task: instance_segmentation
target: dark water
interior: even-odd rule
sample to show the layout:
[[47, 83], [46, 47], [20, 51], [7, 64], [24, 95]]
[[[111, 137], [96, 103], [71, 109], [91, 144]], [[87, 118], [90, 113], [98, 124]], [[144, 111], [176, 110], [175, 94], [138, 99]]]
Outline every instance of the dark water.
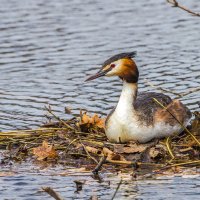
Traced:
[[[103, 78], [87, 84], [83, 84], [85, 77], [93, 73], [105, 59], [117, 53], [136, 50], [138, 54], [136, 59], [140, 72], [140, 91], [155, 90], [144, 84], [144, 79], [147, 79], [157, 86], [180, 93], [199, 86], [200, 80], [200, 22], [198, 17], [194, 17], [178, 9], [172, 7], [163, 0], [156, 1], [152, 0], [148, 1], [143, 0], [137, 1], [126, 0], [122, 1], [118, 0], [101, 1], [77, 0], [70, 1], [60, 0], [45, 1], [39, 0], [18, 0], [7, 1], [0, 0], [1, 5], [0, 10], [0, 68], [1, 72], [0, 79], [0, 130], [5, 130], [35, 127], [45, 120], [43, 107], [50, 103], [58, 115], [63, 116], [65, 106], [71, 107], [76, 114], [82, 108], [106, 114], [116, 103], [121, 87], [121, 82], [116, 78], [109, 79]], [[200, 94], [196, 92], [181, 99], [192, 109], [196, 109]], [[200, 5], [198, 0], [193, 0], [185, 4], [192, 9], [197, 9]]]
[[[138, 54], [136, 59], [140, 72], [140, 79], [139, 86], [141, 91], [156, 90], [145, 84], [145, 78], [157, 86], [180, 93], [185, 92], [193, 88], [199, 87], [200, 81], [200, 18], [192, 16], [185, 12], [172, 7], [163, 0], [154, 1], [108, 0], [95, 1], [89, 0], [66, 0], [53, 0], [49, 1], [41, 0], [10, 0], [0, 0], [0, 86], [0, 130], [6, 130], [36, 127], [44, 120], [44, 105], [51, 104], [57, 115], [64, 117], [64, 106], [72, 107], [74, 113], [78, 113], [80, 108], [84, 108], [90, 111], [107, 114], [117, 100], [121, 89], [121, 82], [116, 78], [109, 79], [103, 78], [87, 84], [83, 83], [85, 77], [93, 73], [105, 59], [117, 53], [136, 50]], [[88, 183], [80, 195], [74, 195], [73, 177], [64, 177], [24, 172], [17, 175], [0, 179], [0, 191], [1, 199], [48, 199], [44, 193], [37, 192], [42, 185], [54, 186], [65, 198], [78, 199], [88, 199], [93, 194], [103, 195], [101, 199], [110, 199], [119, 180], [111, 176], [111, 186], [106, 183], [101, 184], [85, 176]], [[164, 180], [153, 180], [134, 182], [127, 181], [121, 188], [118, 194], [118, 200], [127, 197], [139, 199], [199, 199], [199, 177], [191, 179], [176, 178]], [[192, 110], [198, 109], [199, 91], [186, 96], [181, 99]], [[180, 0], [180, 2], [192, 9], [200, 11], [200, 2], [196, 0], [186, 1]]]
[[[145, 200], [172, 199], [184, 200], [189, 199], [198, 200], [200, 195], [200, 183], [199, 175], [185, 175], [182, 177], [177, 176], [175, 177], [166, 176], [155, 179], [138, 180], [136, 181], [131, 179], [131, 176], [127, 175], [107, 174], [101, 175], [103, 181], [99, 182], [93, 178], [91, 173], [82, 170], [75, 173], [75, 170], [71, 168], [62, 169], [58, 167], [56, 168], [46, 168], [40, 169], [37, 167], [26, 166], [26, 168], [17, 168], [18, 174], [14, 174], [6, 177], [1, 177], [0, 182], [0, 191], [1, 199], [10, 200], [26, 200], [53, 199], [49, 195], [42, 191], [42, 187], [50, 186], [65, 199], [88, 199], [93, 196], [97, 196], [100, 200], [110, 200], [114, 193], [122, 177], [122, 183], [120, 186], [115, 198], [120, 200], [129, 199]], [[77, 193], [76, 190], [76, 185], [73, 181], [80, 181], [84, 183], [81, 191]], [[27, 167], [33, 171], [31, 172], [27, 172]], [[16, 169], [12, 168], [9, 171], [15, 172]]]

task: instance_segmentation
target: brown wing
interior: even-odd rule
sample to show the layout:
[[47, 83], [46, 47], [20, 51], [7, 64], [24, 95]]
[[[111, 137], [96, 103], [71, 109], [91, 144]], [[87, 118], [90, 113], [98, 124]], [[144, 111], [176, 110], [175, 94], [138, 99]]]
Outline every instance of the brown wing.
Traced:
[[138, 116], [138, 121], [145, 124], [146, 125], [152, 125], [154, 122], [154, 116], [156, 111], [162, 108], [152, 99], [155, 98], [161, 103], [165, 106], [169, 105], [172, 101], [172, 99], [168, 96], [161, 93], [149, 92], [145, 92], [147, 93], [139, 93], [133, 106], [134, 106]]
[[188, 108], [182, 104], [179, 100], [174, 100], [167, 106], [167, 110], [165, 109], [160, 109], [156, 111], [155, 116], [155, 122], [159, 122], [164, 121], [170, 124], [170, 125], [174, 125], [178, 123], [177, 120], [183, 124], [188, 121], [191, 117], [192, 115]]

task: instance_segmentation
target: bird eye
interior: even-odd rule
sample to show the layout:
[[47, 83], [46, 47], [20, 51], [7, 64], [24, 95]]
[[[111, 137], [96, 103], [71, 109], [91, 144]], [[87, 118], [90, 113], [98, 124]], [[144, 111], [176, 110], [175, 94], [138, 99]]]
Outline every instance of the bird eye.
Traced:
[[110, 67], [113, 68], [115, 67], [115, 64], [111, 64]]

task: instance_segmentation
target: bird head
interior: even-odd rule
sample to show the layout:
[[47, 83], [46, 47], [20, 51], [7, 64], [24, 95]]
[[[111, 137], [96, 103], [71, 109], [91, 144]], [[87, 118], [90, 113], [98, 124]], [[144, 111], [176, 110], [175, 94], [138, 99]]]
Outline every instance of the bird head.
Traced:
[[113, 56], [104, 62], [100, 70], [95, 74], [86, 79], [86, 81], [90, 81], [103, 76], [109, 76], [107, 77], [113, 76], [117, 76], [129, 83], [137, 83], [139, 75], [139, 73], [136, 65], [133, 59], [131, 58], [134, 57], [136, 54], [136, 52], [129, 52], [127, 53], [121, 53], [114, 56]]

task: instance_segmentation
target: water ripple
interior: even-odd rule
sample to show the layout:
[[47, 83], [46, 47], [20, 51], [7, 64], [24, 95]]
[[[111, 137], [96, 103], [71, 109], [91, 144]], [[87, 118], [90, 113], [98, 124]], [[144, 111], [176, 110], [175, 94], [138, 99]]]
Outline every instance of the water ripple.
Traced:
[[[1, 0], [0, 15], [1, 19], [0, 30], [0, 66], [1, 70], [0, 85], [0, 130], [7, 130], [19, 128], [35, 127], [44, 120], [44, 105], [51, 104], [58, 115], [64, 117], [63, 112], [65, 105], [73, 108], [74, 113], [78, 113], [80, 108], [106, 115], [117, 102], [121, 87], [121, 82], [116, 78], [108, 79], [104, 78], [85, 84], [84, 81], [87, 76], [95, 72], [103, 61], [113, 54], [125, 51], [137, 50], [138, 55], [136, 59], [140, 72], [139, 87], [141, 91], [156, 90], [145, 85], [145, 79], [149, 80], [156, 86], [181, 93], [199, 86], [200, 80], [200, 58], [199, 54], [200, 38], [199, 34], [200, 30], [199, 20], [178, 9], [173, 9], [162, 1], [143, 1], [134, 2], [130, 0], [120, 1], [92, 1], [88, 0], [84, 1], [77, 0], [73, 1], [55, 0], [48, 2], [40, 0], [20, 1], [9, 1]], [[182, 98], [183, 102], [187, 104], [193, 110], [198, 109], [199, 93], [196, 92]], [[193, 1], [187, 6], [192, 7], [197, 4]]]

